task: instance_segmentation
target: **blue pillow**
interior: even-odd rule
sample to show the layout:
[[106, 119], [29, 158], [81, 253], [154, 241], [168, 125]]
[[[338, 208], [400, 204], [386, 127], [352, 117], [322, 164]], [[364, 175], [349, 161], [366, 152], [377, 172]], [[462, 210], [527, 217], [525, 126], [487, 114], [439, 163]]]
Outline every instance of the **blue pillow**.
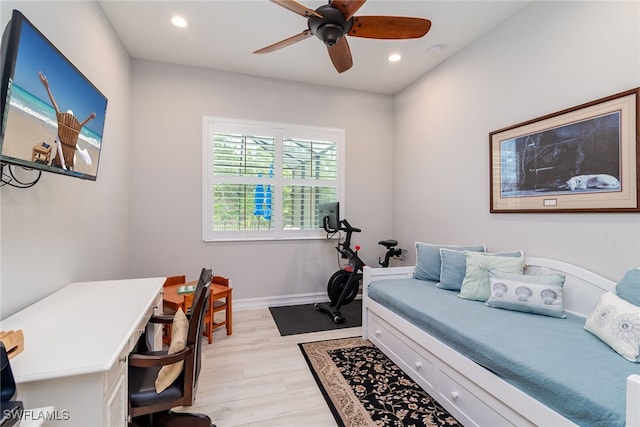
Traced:
[[[466, 257], [464, 251], [453, 250], [444, 248], [440, 248], [441, 260], [441, 265], [440, 282], [436, 284], [438, 288], [457, 291], [460, 291], [463, 280], [466, 274]], [[511, 252], [492, 254], [493, 255], [511, 257], [519, 257], [524, 255], [523, 251], [515, 251]]]
[[636, 306], [640, 306], [640, 268], [636, 268], [627, 271], [620, 282], [616, 286], [616, 293], [619, 297]]
[[458, 246], [436, 245], [418, 242], [416, 242], [416, 267], [415, 278], [421, 280], [440, 281], [441, 263], [440, 249], [443, 248], [464, 251], [485, 252], [486, 248], [485, 245], [466, 246]]

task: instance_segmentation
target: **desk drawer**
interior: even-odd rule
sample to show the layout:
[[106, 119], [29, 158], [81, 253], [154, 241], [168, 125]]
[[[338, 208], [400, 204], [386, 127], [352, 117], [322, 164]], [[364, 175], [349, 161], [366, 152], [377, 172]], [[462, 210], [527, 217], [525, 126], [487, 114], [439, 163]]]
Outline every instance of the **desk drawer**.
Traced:
[[126, 425], [128, 406], [127, 386], [128, 376], [126, 372], [127, 368], [126, 359], [122, 364], [119, 360], [115, 366], [121, 369], [116, 372], [114, 377], [109, 384], [109, 388], [105, 392], [103, 414], [103, 425], [113, 427]]
[[[149, 320], [153, 315], [162, 313], [162, 294], [161, 291], [153, 302], [147, 309], [144, 316], [135, 329], [132, 335], [129, 340], [127, 355], [135, 347], [141, 335], [146, 331], [149, 324]], [[148, 331], [149, 339], [155, 341], [154, 324]], [[161, 325], [156, 327], [161, 328]]]
[[114, 383], [117, 382], [118, 378], [124, 375], [128, 361], [128, 355], [131, 350], [127, 348], [123, 350], [123, 351], [110, 369], [104, 374], [103, 393], [107, 393]]

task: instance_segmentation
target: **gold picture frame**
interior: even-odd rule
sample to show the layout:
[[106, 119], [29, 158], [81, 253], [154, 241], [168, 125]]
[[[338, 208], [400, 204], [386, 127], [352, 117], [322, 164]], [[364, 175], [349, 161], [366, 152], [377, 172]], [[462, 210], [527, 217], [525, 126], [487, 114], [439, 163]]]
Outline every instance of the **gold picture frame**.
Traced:
[[640, 87], [502, 129], [490, 133], [490, 213], [583, 212], [639, 212], [640, 178], [639, 168], [640, 160]]

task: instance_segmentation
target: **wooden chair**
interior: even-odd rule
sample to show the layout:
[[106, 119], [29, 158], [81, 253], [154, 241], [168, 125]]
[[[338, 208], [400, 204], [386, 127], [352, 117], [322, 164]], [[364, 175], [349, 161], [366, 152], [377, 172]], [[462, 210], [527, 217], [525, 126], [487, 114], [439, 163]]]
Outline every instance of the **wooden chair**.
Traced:
[[[186, 282], [186, 275], [176, 275], [167, 277], [163, 285], [163, 287], [182, 284]], [[169, 344], [171, 336], [171, 323], [163, 324], [163, 344]], [[170, 305], [166, 301], [163, 304], [163, 314], [166, 316], [173, 316], [179, 307]]]
[[[208, 305], [211, 270], [203, 270], [194, 297], [194, 301], [189, 318], [188, 331], [185, 348], [168, 356], [167, 351], [153, 352], [141, 354], [133, 353], [129, 355], [129, 415], [134, 419], [132, 425], [186, 425], [193, 426], [204, 425], [211, 426], [211, 419], [195, 414], [173, 414], [170, 409], [179, 406], [191, 406], [194, 401], [201, 365], [201, 352], [202, 330], [204, 313]], [[180, 375], [169, 387], [160, 393], [156, 393], [155, 380], [161, 367], [172, 364], [184, 359], [184, 366]], [[173, 320], [165, 316], [152, 316], [151, 322], [163, 323]], [[204, 286], [199, 286], [202, 281]]]
[[[76, 151], [77, 141], [82, 125], [73, 114], [67, 112], [63, 113], [61, 112], [57, 114], [58, 126], [58, 137], [62, 146], [62, 152], [64, 160], [64, 164], [67, 169], [74, 170], [74, 158]], [[53, 166], [62, 167], [62, 162], [59, 155], [54, 158]]]
[[[205, 319], [205, 334], [208, 338], [210, 345], [212, 342], [213, 330], [219, 327], [226, 325], [227, 335], [232, 335], [232, 303], [231, 290], [228, 292], [216, 292], [212, 287], [211, 296], [209, 303], [209, 309]], [[219, 285], [230, 289], [230, 279], [223, 276], [219, 276], [215, 275], [212, 280], [212, 285]], [[215, 321], [215, 313], [224, 310], [225, 312], [225, 320], [218, 322]]]

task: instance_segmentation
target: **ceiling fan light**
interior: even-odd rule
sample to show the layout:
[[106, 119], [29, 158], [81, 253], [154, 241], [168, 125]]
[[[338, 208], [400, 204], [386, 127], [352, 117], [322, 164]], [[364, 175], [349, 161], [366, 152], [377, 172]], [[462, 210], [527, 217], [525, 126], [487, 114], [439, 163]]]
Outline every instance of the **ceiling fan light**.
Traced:
[[343, 28], [338, 25], [330, 23], [328, 23], [319, 27], [317, 31], [317, 36], [323, 41], [325, 45], [329, 46], [333, 46], [344, 34]]

